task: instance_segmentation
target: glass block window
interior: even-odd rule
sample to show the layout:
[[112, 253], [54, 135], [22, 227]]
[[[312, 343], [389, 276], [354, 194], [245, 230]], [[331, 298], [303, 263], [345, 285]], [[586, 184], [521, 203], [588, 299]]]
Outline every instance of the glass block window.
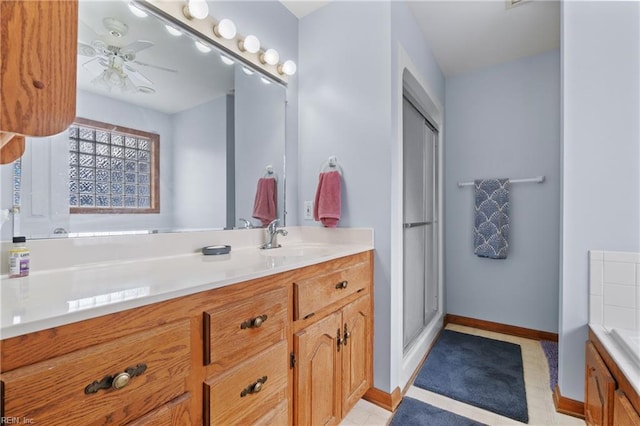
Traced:
[[71, 213], [159, 213], [158, 166], [159, 162], [158, 153], [159, 135], [90, 120], [78, 118], [68, 130], [69, 140], [69, 203]]

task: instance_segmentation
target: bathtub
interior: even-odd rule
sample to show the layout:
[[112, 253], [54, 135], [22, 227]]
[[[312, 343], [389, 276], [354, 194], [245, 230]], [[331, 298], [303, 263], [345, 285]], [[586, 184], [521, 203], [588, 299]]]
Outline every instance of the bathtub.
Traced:
[[610, 335], [615, 342], [624, 349], [631, 360], [635, 363], [638, 368], [640, 368], [640, 330], [636, 330], [617, 328], [612, 328], [610, 331]]

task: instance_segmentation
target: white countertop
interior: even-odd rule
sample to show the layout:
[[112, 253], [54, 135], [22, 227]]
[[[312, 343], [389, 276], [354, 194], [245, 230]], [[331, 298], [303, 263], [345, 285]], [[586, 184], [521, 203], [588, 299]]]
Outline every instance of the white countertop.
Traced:
[[629, 381], [636, 392], [640, 395], [640, 367], [632, 359], [630, 355], [625, 348], [621, 347], [620, 343], [614, 338], [609, 330], [599, 324], [589, 324], [590, 328], [600, 341], [618, 366], [622, 372]]
[[32, 272], [29, 277], [7, 279], [5, 275], [0, 285], [0, 337], [4, 339], [175, 298], [274, 274], [373, 249], [372, 233], [371, 242], [349, 240], [345, 243], [327, 242], [305, 242], [293, 240], [279, 249], [264, 250], [254, 247], [233, 247], [230, 254], [217, 256], [206, 256], [192, 251], [188, 254], [123, 261], [114, 260]]

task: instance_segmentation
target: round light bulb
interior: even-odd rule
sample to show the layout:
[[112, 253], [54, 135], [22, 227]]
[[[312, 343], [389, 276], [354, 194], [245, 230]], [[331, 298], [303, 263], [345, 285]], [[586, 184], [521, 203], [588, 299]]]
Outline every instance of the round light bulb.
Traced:
[[134, 15], [138, 17], [143, 18], [147, 17], [148, 15], [146, 12], [139, 8], [135, 5], [133, 3], [129, 3], [129, 5], [128, 5], [130, 10]]
[[196, 47], [200, 52], [207, 53], [211, 51], [211, 48], [203, 43], [199, 41], [196, 40], [194, 43]]
[[227, 65], [232, 65], [235, 63], [232, 59], [227, 56], [221, 54], [220, 57], [222, 62]]
[[236, 37], [237, 32], [235, 24], [229, 19], [226, 18], [219, 21], [217, 25], [214, 26], [214, 33], [219, 37], [230, 40]]
[[181, 36], [182, 34], [182, 32], [174, 27], [170, 25], [165, 25], [165, 27], [168, 33], [174, 36]]
[[255, 53], [259, 51], [260, 47], [260, 41], [255, 35], [249, 35], [239, 42], [239, 46], [240, 50], [249, 52], [250, 53]]
[[281, 74], [285, 74], [289, 76], [291, 76], [295, 74], [297, 70], [297, 67], [294, 61], [290, 60], [288, 60], [278, 67], [278, 69]]
[[243, 72], [248, 75], [253, 75], [254, 73], [254, 71], [245, 66], [243, 67], [242, 68]]
[[187, 4], [184, 9], [185, 16], [189, 19], [204, 19], [208, 16], [209, 10], [206, 0], [189, 0]]
[[271, 65], [275, 65], [278, 63], [279, 59], [279, 53], [274, 49], [270, 48], [261, 54], [261, 58], [260, 58], [262, 62]]
[[265, 77], [263, 76], [261, 76], [261, 80], [263, 83], [268, 85], [271, 84], [271, 81]]

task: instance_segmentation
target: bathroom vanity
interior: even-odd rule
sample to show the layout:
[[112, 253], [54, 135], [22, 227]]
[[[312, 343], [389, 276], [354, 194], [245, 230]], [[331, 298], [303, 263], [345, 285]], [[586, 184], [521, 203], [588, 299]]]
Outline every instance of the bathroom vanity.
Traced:
[[[212, 424], [337, 424], [372, 385], [373, 301], [373, 252], [371, 243], [331, 243], [338, 233], [323, 242], [290, 244], [281, 249], [261, 250], [255, 246], [234, 248], [228, 256], [188, 255], [73, 267], [34, 273], [26, 278], [3, 280], [2, 308], [14, 311], [3, 316], [1, 356], [2, 416], [48, 425], [129, 424], [141, 425]], [[60, 308], [50, 307], [41, 319], [34, 316], [32, 308], [43, 303], [42, 297]], [[179, 234], [143, 236], [142, 240], [171, 239], [181, 238]], [[261, 235], [261, 230], [231, 231], [243, 235]], [[51, 288], [46, 295], [34, 291], [46, 282]], [[80, 292], [94, 295], [83, 300], [74, 299]], [[73, 245], [73, 241], [45, 243]], [[58, 325], [46, 327], [47, 320]]]

